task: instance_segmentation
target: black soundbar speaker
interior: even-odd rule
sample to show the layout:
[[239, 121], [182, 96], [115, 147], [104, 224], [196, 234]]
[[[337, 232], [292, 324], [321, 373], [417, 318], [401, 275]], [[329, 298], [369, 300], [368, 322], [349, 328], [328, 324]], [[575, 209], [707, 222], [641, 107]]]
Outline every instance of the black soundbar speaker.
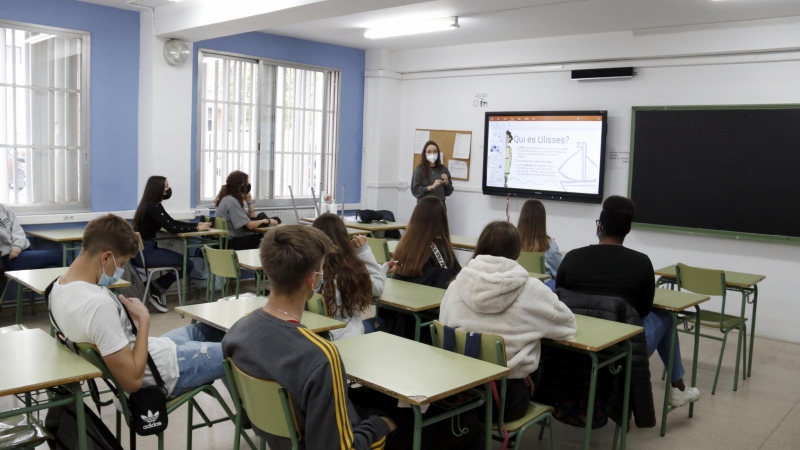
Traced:
[[632, 78], [635, 74], [633, 67], [623, 67], [621, 68], [605, 68], [595, 69], [573, 70], [571, 72], [571, 79], [576, 81], [621, 78]]

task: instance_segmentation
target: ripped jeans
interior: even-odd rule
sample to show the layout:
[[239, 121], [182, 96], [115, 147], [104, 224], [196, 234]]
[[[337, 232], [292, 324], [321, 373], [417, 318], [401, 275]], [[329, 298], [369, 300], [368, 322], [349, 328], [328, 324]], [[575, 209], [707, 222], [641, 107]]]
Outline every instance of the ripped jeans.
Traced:
[[196, 323], [170, 331], [162, 336], [171, 340], [176, 344], [179, 373], [179, 378], [170, 396], [175, 397], [202, 385], [212, 383], [216, 380], [225, 378], [221, 342], [225, 332], [201, 323]]

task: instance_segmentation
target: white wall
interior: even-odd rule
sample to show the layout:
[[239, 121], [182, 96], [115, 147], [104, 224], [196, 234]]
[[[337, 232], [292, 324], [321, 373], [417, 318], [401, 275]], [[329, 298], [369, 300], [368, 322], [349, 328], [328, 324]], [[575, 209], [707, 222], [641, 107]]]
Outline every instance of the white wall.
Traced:
[[[599, 109], [608, 111], [609, 121], [607, 148], [629, 148], [631, 106], [650, 105], [800, 103], [800, 64], [797, 55], [786, 56], [782, 62], [756, 62], [762, 57], [745, 55], [734, 59], [739, 64], [718, 64], [696, 61], [689, 65], [674, 58], [676, 66], [670, 66], [669, 59], [649, 63], [630, 61], [605, 66], [635, 65], [638, 73], [634, 79], [578, 83], [570, 81], [568, 72], [554, 72], [464, 76], [463, 72], [429, 74], [441, 78], [423, 78], [425, 74], [404, 74], [400, 96], [399, 150], [389, 144], [381, 155], [381, 165], [393, 156], [397, 168], [396, 179], [383, 179], [387, 183], [410, 179], [412, 167], [414, 128], [473, 130], [473, 140], [470, 182], [454, 182], [455, 193], [447, 200], [452, 233], [477, 236], [488, 221], [505, 219], [506, 198], [483, 196], [480, 191], [482, 169], [483, 115], [486, 110], [472, 107], [475, 93], [489, 93], [489, 111], [501, 111]], [[756, 334], [800, 343], [800, 331], [796, 318], [800, 316], [800, 298], [793, 276], [800, 271], [800, 250], [797, 246], [634, 230], [625, 244], [649, 255], [656, 267], [682, 262], [693, 265], [764, 274], [768, 278], [760, 284], [760, 304]], [[552, 202], [545, 202], [548, 212], [548, 231], [565, 250], [596, 243], [594, 220], [599, 217], [600, 205]], [[627, 170], [608, 170], [606, 174], [605, 195], [627, 194]], [[407, 189], [397, 193], [397, 220], [407, 220], [416, 202]], [[481, 62], [467, 47], [459, 48], [462, 67], [482, 67]], [[516, 222], [523, 199], [511, 199], [511, 222]], [[404, 65], [414, 60], [414, 52], [405, 51], [399, 61]], [[726, 35], [728, 50], [736, 51], [736, 37]], [[436, 50], [420, 50], [420, 59], [436, 56]], [[370, 112], [369, 105], [365, 115], [393, 114], [384, 110]], [[439, 70], [452, 68], [453, 58], [449, 58]], [[609, 49], [597, 46], [598, 59]], [[730, 296], [731, 306], [741, 304], [735, 296]], [[705, 307], [718, 309], [718, 301], [712, 301]], [[484, 54], [486, 49], [483, 43], [476, 54]], [[495, 45], [495, 52], [502, 51], [503, 43]], [[558, 47], [549, 49], [549, 53], [557, 54]], [[557, 40], [548, 40], [549, 45], [558, 45]], [[537, 59], [536, 64], [554, 62]], [[752, 36], [752, 29], [740, 36]], [[591, 46], [591, 38], [582, 39]]]
[[[139, 178], [138, 197], [140, 198], [147, 180], [152, 175], [166, 176], [173, 191], [173, 196], [164, 206], [175, 219], [194, 217], [194, 213], [189, 213], [192, 195], [191, 188], [191, 156], [192, 82], [192, 63], [188, 61], [180, 66], [174, 67], [167, 64], [162, 55], [165, 39], [153, 36], [151, 11], [143, 11], [140, 16], [140, 75], [139, 98], [139, 145], [138, 174]], [[192, 43], [188, 43], [191, 51]]]

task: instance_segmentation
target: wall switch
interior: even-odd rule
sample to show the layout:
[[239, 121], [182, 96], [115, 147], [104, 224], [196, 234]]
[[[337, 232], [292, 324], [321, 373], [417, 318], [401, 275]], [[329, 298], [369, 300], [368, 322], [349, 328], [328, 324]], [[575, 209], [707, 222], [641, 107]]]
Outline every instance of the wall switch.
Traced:
[[409, 183], [405, 181], [401, 181], [397, 184], [397, 188], [400, 189], [406, 189], [409, 187]]

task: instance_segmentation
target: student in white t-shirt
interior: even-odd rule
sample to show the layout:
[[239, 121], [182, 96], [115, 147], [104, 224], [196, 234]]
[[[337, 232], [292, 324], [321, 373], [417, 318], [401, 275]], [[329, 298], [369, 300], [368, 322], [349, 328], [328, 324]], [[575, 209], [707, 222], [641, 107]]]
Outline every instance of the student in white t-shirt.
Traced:
[[[147, 365], [148, 350], [163, 380], [170, 396], [177, 396], [199, 386], [223, 377], [221, 342], [224, 332], [202, 324], [194, 324], [171, 331], [160, 337], [149, 337], [150, 320], [148, 310], [139, 299], [116, 296], [105, 287], [114, 283], [123, 273], [121, 266], [138, 252], [138, 241], [132, 227], [122, 218], [109, 214], [91, 221], [84, 230], [82, 251], [64, 275], [56, 281], [50, 294], [50, 310], [59, 330], [70, 340], [77, 343], [87, 342], [96, 345], [111, 372], [124, 390], [130, 394], [145, 386], [154, 386], [155, 382]], [[137, 326], [139, 339], [132, 332], [132, 328], [126, 310]]]

